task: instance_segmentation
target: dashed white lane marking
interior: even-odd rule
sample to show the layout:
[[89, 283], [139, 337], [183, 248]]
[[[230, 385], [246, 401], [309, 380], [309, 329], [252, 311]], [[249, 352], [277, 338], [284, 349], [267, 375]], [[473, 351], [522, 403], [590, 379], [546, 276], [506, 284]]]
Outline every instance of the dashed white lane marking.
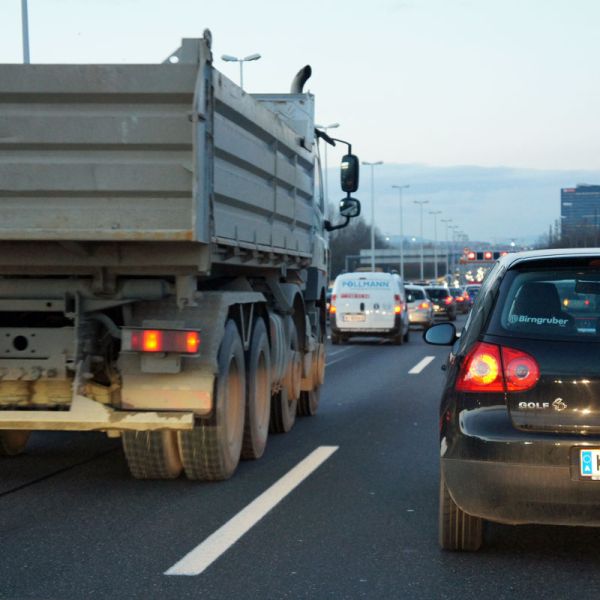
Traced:
[[413, 368], [409, 370], [408, 374], [418, 374], [422, 372], [435, 358], [435, 356], [426, 356], [418, 363]]
[[281, 501], [332, 455], [340, 447], [336, 446], [321, 446], [316, 449], [241, 511], [165, 572], [165, 575], [177, 575], [192, 576], [199, 575], [224, 553]]
[[349, 358], [349, 356], [343, 356], [331, 361], [326, 363], [325, 366], [326, 367], [346, 359], [347, 358]]
[[333, 357], [353, 349], [353, 347], [351, 346], [346, 346], [348, 347], [343, 348], [333, 351], [328, 351], [328, 356]]

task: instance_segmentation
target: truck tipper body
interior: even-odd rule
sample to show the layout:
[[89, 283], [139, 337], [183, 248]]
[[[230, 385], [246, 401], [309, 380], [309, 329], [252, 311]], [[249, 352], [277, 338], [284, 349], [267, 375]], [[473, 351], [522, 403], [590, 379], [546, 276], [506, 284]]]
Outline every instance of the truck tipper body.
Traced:
[[31, 430], [95, 430], [121, 437], [131, 474], [139, 478], [175, 478], [183, 471], [192, 479], [225, 479], [233, 473], [240, 458], [258, 458], [264, 451], [268, 431], [288, 432], [298, 414], [315, 414], [324, 377], [327, 269], [328, 253], [314, 124], [314, 98], [298, 84], [291, 94], [249, 95], [213, 67], [209, 33], [203, 39], [189, 39], [162, 65], [0, 65], [0, 454], [22, 452]]

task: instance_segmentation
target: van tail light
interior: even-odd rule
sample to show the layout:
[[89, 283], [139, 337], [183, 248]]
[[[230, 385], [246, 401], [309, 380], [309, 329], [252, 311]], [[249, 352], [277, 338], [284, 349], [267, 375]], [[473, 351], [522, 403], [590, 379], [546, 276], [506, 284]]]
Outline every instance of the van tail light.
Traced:
[[444, 299], [444, 303], [447, 305], [448, 305], [452, 304], [453, 300], [452, 296], [448, 296]]
[[200, 332], [196, 331], [171, 330], [161, 329], [134, 329], [124, 328], [122, 331], [122, 351], [163, 353], [172, 352], [184, 354], [197, 354], [200, 346]]
[[540, 375], [539, 367], [535, 359], [531, 355], [515, 349], [482, 342], [478, 342], [464, 360], [456, 385], [456, 391], [473, 392], [507, 392], [523, 391], [533, 388], [539, 379]]
[[402, 313], [402, 304], [400, 295], [395, 294], [394, 297], [395, 304], [394, 308], [394, 312], [397, 316], [398, 315]]
[[335, 306], [336, 299], [336, 295], [332, 293], [329, 309], [330, 314], [335, 314], [337, 311], [336, 304]]
[[429, 309], [430, 307], [429, 303], [427, 302], [422, 302], [419, 306], [420, 309]]

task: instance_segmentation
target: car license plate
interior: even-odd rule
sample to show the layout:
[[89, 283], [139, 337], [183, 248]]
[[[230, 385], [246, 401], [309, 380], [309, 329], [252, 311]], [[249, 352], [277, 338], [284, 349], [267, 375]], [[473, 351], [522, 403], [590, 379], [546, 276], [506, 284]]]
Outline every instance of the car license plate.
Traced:
[[591, 479], [600, 479], [600, 449], [580, 449], [580, 476]]
[[349, 322], [358, 322], [365, 321], [365, 315], [360, 313], [358, 314], [344, 314], [343, 319], [344, 321]]

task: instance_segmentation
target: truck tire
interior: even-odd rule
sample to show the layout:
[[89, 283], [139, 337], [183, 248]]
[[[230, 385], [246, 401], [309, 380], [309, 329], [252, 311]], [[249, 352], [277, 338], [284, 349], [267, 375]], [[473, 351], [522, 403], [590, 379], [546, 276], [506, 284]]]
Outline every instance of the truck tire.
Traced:
[[339, 334], [331, 332], [331, 341], [332, 345], [339, 345], [340, 343], [341, 336]]
[[24, 430], [2, 430], [0, 433], [0, 456], [15, 456], [22, 453], [25, 449], [31, 432]]
[[297, 413], [301, 416], [314, 416], [318, 409], [320, 398], [320, 385], [309, 391], [302, 391], [298, 402]]
[[439, 523], [439, 543], [442, 549], [458, 551], [477, 551], [483, 543], [483, 519], [467, 514], [457, 506], [451, 497], [445, 483], [445, 479], [442, 470], [440, 478]]
[[218, 353], [218, 373], [215, 386], [213, 415], [208, 419], [198, 419], [193, 430], [179, 432], [179, 444], [184, 469], [188, 479], [216, 481], [228, 479], [235, 471], [240, 459], [244, 434], [245, 400], [246, 392], [244, 354], [243, 347], [236, 324], [232, 319], [228, 319], [225, 325], [224, 333]]
[[[298, 388], [298, 395], [294, 398], [290, 393], [290, 388], [295, 388], [300, 386], [284, 384], [279, 392], [272, 397], [271, 402], [270, 431], [276, 433], [286, 433], [291, 430], [295, 422], [298, 400], [301, 391]], [[297, 329], [294, 325], [291, 330], [290, 348], [291, 352], [300, 353], [298, 333]], [[293, 363], [287, 367], [291, 370], [297, 370], [302, 366], [295, 363], [300, 360], [297, 356]], [[287, 375], [286, 378], [292, 377], [297, 378], [293, 373]]]
[[247, 371], [246, 375], [247, 393], [244, 434], [241, 459], [259, 459], [263, 454], [266, 446], [269, 429], [271, 393], [271, 372], [270, 351], [266, 327], [263, 318], [258, 318], [254, 325], [250, 346], [247, 356]]
[[173, 479], [178, 477], [183, 469], [178, 445], [176, 431], [128, 431], [122, 433], [122, 446], [131, 475], [137, 479]]

